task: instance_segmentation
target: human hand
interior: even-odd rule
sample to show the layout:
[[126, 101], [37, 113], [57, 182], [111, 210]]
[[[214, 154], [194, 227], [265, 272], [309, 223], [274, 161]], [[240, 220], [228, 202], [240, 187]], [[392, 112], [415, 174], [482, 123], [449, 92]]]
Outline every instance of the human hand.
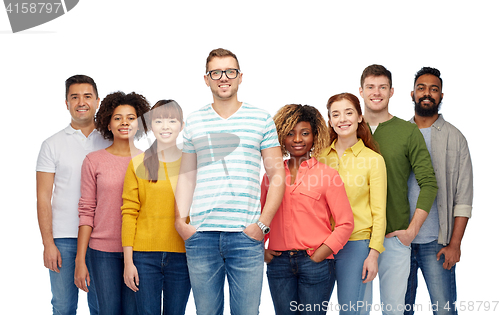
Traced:
[[371, 249], [369, 254], [367, 258], [365, 260], [363, 266], [362, 277], [363, 283], [367, 283], [374, 280], [378, 272], [378, 262], [379, 252], [373, 249]]
[[415, 235], [408, 230], [397, 230], [386, 235], [386, 238], [391, 238], [395, 236], [397, 236], [401, 243], [406, 246], [410, 246], [416, 235]]
[[258, 241], [262, 241], [264, 239], [264, 235], [262, 232], [261, 228], [255, 223], [253, 223], [246, 227], [243, 232], [244, 233], [249, 236], [249, 237]]
[[90, 284], [90, 278], [87, 266], [86, 265], [85, 261], [81, 262], [76, 261], [75, 263], [75, 267], [74, 282], [77, 287], [82, 290], [86, 292], [90, 292], [87, 286]]
[[139, 284], [139, 278], [137, 269], [133, 263], [129, 263], [131, 264], [125, 264], [124, 269], [124, 276], [123, 274], [125, 284], [133, 291], [136, 292], [140, 289], [138, 288]]
[[196, 228], [193, 226], [185, 222], [185, 220], [180, 219], [175, 221], [175, 227], [177, 231], [183, 240], [185, 241], [189, 238], [196, 233]]
[[58, 268], [62, 267], [62, 260], [61, 255], [58, 249], [54, 243], [52, 243], [52, 244], [44, 246], [44, 250], [43, 254], [44, 258], [44, 266], [52, 271], [59, 273], [59, 269]]
[[442, 254], [443, 255], [445, 256], [445, 260], [443, 264], [443, 268], [449, 270], [458, 262], [460, 261], [461, 251], [460, 246], [455, 246], [451, 244], [447, 246], [442, 248], [437, 254], [437, 260], [439, 260]]
[[274, 256], [279, 256], [283, 253], [282, 252], [266, 249], [265, 250], [264, 257], [264, 261], [269, 264], [274, 258]]
[[310, 257], [311, 260], [317, 263], [321, 262], [324, 260], [334, 252], [325, 244], [322, 244], [322, 245], [318, 247]]

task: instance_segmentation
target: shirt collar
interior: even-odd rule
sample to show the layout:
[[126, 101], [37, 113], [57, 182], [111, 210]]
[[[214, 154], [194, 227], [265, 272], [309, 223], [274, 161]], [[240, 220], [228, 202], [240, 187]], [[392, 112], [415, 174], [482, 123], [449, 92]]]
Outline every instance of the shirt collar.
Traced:
[[[433, 127], [440, 131], [444, 125], [445, 123], [445, 122], [444, 118], [442, 114], [439, 114], [437, 120], [432, 124], [432, 128]], [[413, 116], [410, 120], [411, 123], [415, 123], [415, 116]]]
[[[346, 150], [347, 151], [351, 150], [356, 157], [358, 156], [361, 151], [365, 148], [365, 146], [362, 140], [358, 138], [358, 141], [351, 147]], [[337, 139], [335, 139], [332, 143], [329, 149], [324, 150], [324, 151], [321, 155], [322, 157], [327, 156], [331, 153], [329, 152], [335, 151], [336, 153], [335, 145], [337, 141]]]
[[445, 121], [442, 115], [443, 114], [439, 114], [438, 119], [434, 122], [432, 126], [436, 128], [440, 131], [443, 127], [445, 123]]
[[351, 149], [352, 150], [354, 155], [357, 156], [358, 156], [361, 151], [366, 147], [361, 139], [358, 139], [357, 143], [352, 146]]
[[[302, 162], [300, 167], [302, 167], [306, 166], [310, 169], [315, 166], [318, 162], [316, 158], [312, 157], [309, 157], [311, 158], [307, 160], [303, 162]], [[288, 170], [288, 159], [284, 161], [285, 168]]]
[[70, 123], [64, 130], [66, 133], [67, 134], [74, 134], [77, 130], [72, 127]]
[[[66, 134], [71, 135], [78, 133], [84, 136], [84, 135], [81, 131], [81, 130], [74, 129], [71, 125], [70, 123], [64, 130]], [[89, 135], [87, 138], [91, 138], [89, 137], [94, 136], [92, 135], [98, 131], [95, 129], [93, 129], [93, 130]]]

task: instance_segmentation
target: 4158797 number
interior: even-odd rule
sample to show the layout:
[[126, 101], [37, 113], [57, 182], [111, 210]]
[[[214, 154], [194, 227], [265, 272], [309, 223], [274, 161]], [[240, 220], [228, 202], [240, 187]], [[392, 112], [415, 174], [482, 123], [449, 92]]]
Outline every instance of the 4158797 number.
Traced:
[[63, 10], [61, 2], [56, 3], [9, 3], [6, 7], [6, 11], [10, 14], [14, 13], [15, 14], [29, 14], [46, 13], [50, 14], [51, 13], [58, 13], [59, 9]]

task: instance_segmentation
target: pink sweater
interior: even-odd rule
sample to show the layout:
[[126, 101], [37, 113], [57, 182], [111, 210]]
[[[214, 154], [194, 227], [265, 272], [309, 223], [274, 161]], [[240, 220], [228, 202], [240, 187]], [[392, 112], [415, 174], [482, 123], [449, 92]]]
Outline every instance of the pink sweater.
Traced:
[[122, 252], [121, 233], [122, 218], [121, 213], [123, 185], [126, 172], [131, 157], [124, 157], [116, 156], [103, 149], [88, 154], [84, 160], [82, 165], [81, 184], [81, 196], [78, 207], [80, 220], [79, 225], [87, 225], [93, 228], [90, 239], [89, 247], [96, 250], [108, 252]]

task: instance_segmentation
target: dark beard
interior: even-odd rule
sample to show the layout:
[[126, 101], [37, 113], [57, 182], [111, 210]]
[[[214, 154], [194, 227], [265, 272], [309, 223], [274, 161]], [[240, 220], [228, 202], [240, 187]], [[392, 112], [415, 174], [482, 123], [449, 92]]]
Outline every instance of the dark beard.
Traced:
[[[439, 99], [439, 103], [436, 104], [436, 100], [430, 97], [422, 97], [424, 98], [420, 98], [418, 102], [416, 102], [415, 98], [413, 98], [415, 111], [416, 115], [423, 117], [431, 117], [438, 114], [440, 107], [441, 103], [441, 99]], [[421, 106], [421, 102], [425, 100], [431, 100], [433, 104], [433, 106], [429, 107], [425, 107]]]

